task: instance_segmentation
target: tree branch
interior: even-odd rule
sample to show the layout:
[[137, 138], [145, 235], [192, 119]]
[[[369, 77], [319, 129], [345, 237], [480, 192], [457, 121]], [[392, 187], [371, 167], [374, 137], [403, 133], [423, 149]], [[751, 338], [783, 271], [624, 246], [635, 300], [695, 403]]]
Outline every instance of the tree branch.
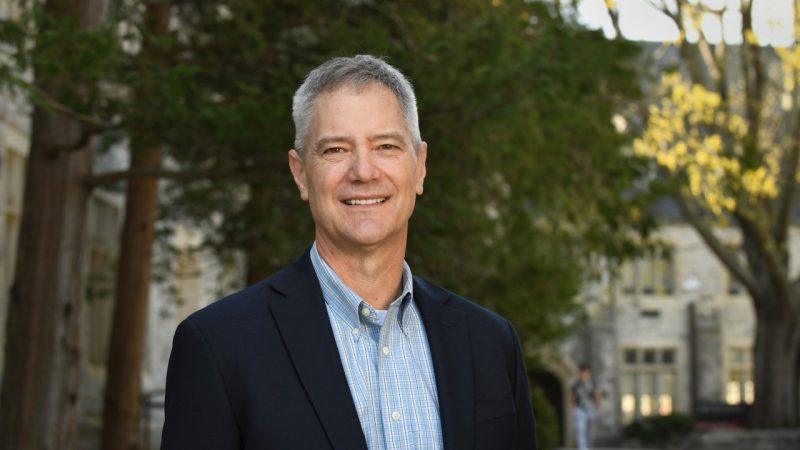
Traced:
[[[712, 81], [716, 80], [717, 82], [722, 76], [721, 71], [723, 70], [724, 62], [716, 57], [703, 31], [698, 29], [699, 37], [697, 44], [699, 50], [700, 56], [704, 61], [705, 65], [708, 69]], [[717, 15], [718, 20], [722, 23], [722, 13], [714, 12], [713, 14]], [[724, 37], [721, 45], [724, 45]]]
[[[679, 29], [682, 29], [679, 19], [680, 14], [671, 12], [663, 0], [657, 3], [655, 0], [649, 0], [647, 3], [656, 10], [662, 13], [671, 19], [677, 24]], [[679, 1], [677, 7], [680, 11], [680, 3]]]
[[734, 215], [740, 225], [740, 228], [743, 234], [743, 239], [748, 237], [754, 241], [753, 250], [759, 252], [759, 258], [765, 264], [769, 281], [772, 287], [776, 291], [779, 302], [783, 305], [786, 306], [790, 300], [789, 296], [788, 275], [785, 268], [782, 263], [782, 259], [777, 257], [780, 253], [779, 244], [773, 240], [771, 235], [759, 222], [757, 218], [749, 217], [738, 210]]
[[675, 197], [678, 204], [682, 212], [688, 221], [700, 235], [703, 240], [728, 270], [743, 284], [753, 297], [760, 291], [759, 287], [755, 280], [750, 273], [746, 271], [734, 254], [725, 246], [713, 232], [709, 225], [701, 218], [696, 206], [689, 203], [694, 203], [689, 194], [682, 190]]
[[612, 25], [616, 33], [616, 39], [623, 40], [624, 36], [622, 35], [619, 23], [619, 13], [616, 8], [612, 8], [610, 2], [605, 2], [606, 8], [607, 13], [608, 13], [612, 23]]
[[742, 3], [742, 33], [743, 41], [742, 58], [743, 78], [745, 85], [746, 102], [745, 106], [749, 129], [748, 128], [749, 137], [754, 144], [758, 142], [760, 125], [760, 109], [762, 105], [765, 79], [759, 46], [752, 42], [748, 37], [752, 32], [752, 2]]
[[204, 180], [211, 180], [243, 178], [255, 175], [263, 176], [265, 170], [285, 169], [287, 163], [274, 161], [262, 161], [250, 165], [227, 168], [189, 169], [183, 170], [176, 170], [157, 167], [109, 172], [100, 174], [87, 178], [86, 183], [88, 187], [92, 188], [121, 181], [126, 181], [134, 179], [152, 177], [184, 182], [190, 182]]
[[775, 224], [773, 232], [779, 242], [786, 242], [791, 216], [797, 189], [797, 176], [798, 166], [800, 162], [800, 115], [796, 115], [795, 128], [792, 133], [795, 137], [787, 156], [781, 166], [783, 173], [783, 185], [779, 192], [778, 205]]
[[710, 55], [710, 49], [703, 47], [703, 36], [701, 32], [698, 44], [690, 44], [686, 38], [686, 28], [684, 22], [684, 8], [690, 7], [682, 0], [676, 0], [676, 10], [673, 14], [663, 1], [660, 7], [656, 6], [651, 0], [650, 4], [658, 9], [662, 13], [672, 19], [682, 36], [679, 46], [680, 55], [685, 62], [691, 83], [698, 84], [708, 89], [713, 89], [712, 77], [710, 73], [713, 69], [718, 72], [718, 67], [714, 67], [714, 60], [713, 55]]
[[33, 96], [35, 102], [45, 109], [52, 113], [57, 113], [74, 120], [88, 127], [92, 130], [100, 131], [119, 127], [120, 123], [107, 123], [96, 117], [78, 112], [62, 103], [56, 99], [50, 94], [34, 83], [17, 76], [9, 76], [8, 80], [11, 85], [28, 92]]

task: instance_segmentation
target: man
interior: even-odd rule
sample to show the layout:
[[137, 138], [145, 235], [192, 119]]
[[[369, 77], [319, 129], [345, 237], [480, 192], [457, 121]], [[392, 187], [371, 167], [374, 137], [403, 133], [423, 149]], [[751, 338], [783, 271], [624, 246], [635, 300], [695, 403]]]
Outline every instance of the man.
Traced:
[[308, 202], [316, 227], [314, 244], [297, 262], [267, 279], [191, 315], [176, 330], [167, 378], [163, 449], [536, 449], [536, 441], [527, 378], [518, 339], [509, 321], [412, 274], [404, 260], [409, 220], [426, 176], [427, 144], [420, 139], [414, 91], [402, 73], [378, 58], [363, 56], [332, 59], [310, 73], [295, 95], [292, 107], [296, 130], [295, 148], [289, 152], [289, 165], [302, 199]]
[[577, 444], [579, 450], [587, 450], [591, 439], [596, 412], [599, 408], [601, 397], [601, 393], [596, 387], [588, 364], [582, 363], [579, 367], [579, 379], [572, 385], [569, 403], [573, 410], [573, 415], [575, 422], [575, 428]]

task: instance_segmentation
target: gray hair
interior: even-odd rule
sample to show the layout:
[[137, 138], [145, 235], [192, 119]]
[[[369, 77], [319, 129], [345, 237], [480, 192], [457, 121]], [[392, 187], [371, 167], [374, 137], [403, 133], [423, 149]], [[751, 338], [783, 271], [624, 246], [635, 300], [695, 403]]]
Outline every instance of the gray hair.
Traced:
[[332, 91], [348, 83], [357, 91], [373, 83], [381, 84], [391, 90], [397, 98], [404, 116], [408, 129], [412, 136], [414, 147], [418, 152], [421, 142], [415, 92], [409, 80], [397, 69], [381, 59], [370, 55], [357, 55], [352, 57], [338, 57], [329, 60], [310, 72], [293, 97], [292, 114], [295, 126], [295, 139], [294, 146], [297, 151], [303, 154], [314, 113], [314, 108], [317, 97], [322, 93]]

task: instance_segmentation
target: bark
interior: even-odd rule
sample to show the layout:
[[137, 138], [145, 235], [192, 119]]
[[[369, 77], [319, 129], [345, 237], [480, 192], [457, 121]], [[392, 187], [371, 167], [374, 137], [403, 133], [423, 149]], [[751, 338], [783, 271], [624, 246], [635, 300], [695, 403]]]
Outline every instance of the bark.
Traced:
[[[61, 449], [75, 447], [78, 404], [80, 345], [80, 315], [83, 287], [82, 267], [86, 241], [85, 224], [89, 193], [83, 181], [91, 174], [93, 152], [90, 145], [75, 146], [86, 135], [80, 121], [61, 113], [38, 106], [33, 109], [31, 136], [15, 279], [11, 291], [6, 329], [6, 355], [0, 399], [0, 449]], [[102, 22], [104, 2], [97, 0], [67, 2], [52, 0], [44, 4], [45, 13], [73, 21], [88, 29], [94, 29]], [[68, 80], [48, 79], [42, 75], [36, 79], [36, 88], [55, 97], [56, 88]], [[38, 74], [38, 62], [33, 69]]]
[[755, 401], [753, 407], [751, 421], [753, 426], [759, 428], [773, 428], [796, 427], [800, 422], [798, 407], [798, 357], [800, 353], [800, 330], [797, 316], [785, 316], [765, 314], [758, 314], [754, 355], [755, 371], [754, 375], [755, 391]]
[[[756, 328], [753, 361], [754, 371], [755, 399], [750, 420], [752, 426], [758, 428], [774, 428], [795, 427], [800, 425], [800, 399], [798, 395], [798, 367], [800, 355], [800, 310], [792, 298], [793, 292], [786, 276], [786, 266], [788, 262], [784, 260], [771, 264], [765, 259], [775, 258], [776, 249], [770, 251], [752, 225], [740, 218], [738, 222], [743, 234], [743, 248], [757, 289], [751, 292], [756, 318]], [[778, 242], [779, 246], [785, 246], [785, 242]], [[781, 273], [776, 275], [776, 268]]]
[[[103, 449], [112, 450], [142, 449], [141, 435], [139, 431], [140, 416], [141, 376], [147, 326], [149, 295], [158, 200], [158, 178], [132, 178], [127, 184], [125, 217], [123, 226], [117, 276], [115, 307], [109, 346], [106, 387], [104, 399], [104, 417], [101, 443]], [[161, 166], [162, 152], [160, 144], [141, 140], [147, 133], [146, 124], [137, 124], [131, 145], [131, 171], [154, 170]], [[169, 3], [148, 3], [146, 9], [146, 26], [151, 34], [156, 35], [166, 33], [169, 19]], [[143, 58], [156, 59], [155, 53], [144, 41]], [[137, 93], [137, 97], [147, 96], [148, 92], [145, 87]]]
[[[246, 241], [241, 243], [245, 253], [246, 265], [246, 284], [251, 285], [268, 277], [276, 270], [270, 263], [270, 247], [265, 236], [259, 235], [255, 236], [245, 236]], [[264, 211], [274, 199], [271, 198], [269, 190], [261, 184], [256, 185], [251, 185], [251, 197], [247, 206], [251, 213], [255, 211]]]
[[83, 187], [82, 180], [91, 170], [92, 151], [88, 148], [75, 152], [47, 155], [49, 140], [71, 135], [76, 128], [75, 123], [49, 114], [36, 107], [32, 124], [32, 140], [29, 156], [15, 280], [11, 291], [6, 332], [6, 355], [3, 379], [0, 418], [0, 449], [55, 449], [73, 441], [77, 410], [79, 355], [79, 324], [82, 288], [82, 262], [86, 236], [84, 223], [87, 209], [88, 191]]
[[[127, 187], [126, 210], [121, 239], [121, 245], [117, 275], [116, 300], [109, 348], [102, 439], [102, 449], [132, 449], [141, 447], [139, 428], [140, 403], [140, 380], [147, 323], [153, 241], [155, 237], [155, 224], [157, 208], [157, 192], [158, 178], [143, 178], [130, 181]], [[131, 161], [131, 168], [159, 166], [161, 158], [161, 147], [151, 147], [135, 153]]]

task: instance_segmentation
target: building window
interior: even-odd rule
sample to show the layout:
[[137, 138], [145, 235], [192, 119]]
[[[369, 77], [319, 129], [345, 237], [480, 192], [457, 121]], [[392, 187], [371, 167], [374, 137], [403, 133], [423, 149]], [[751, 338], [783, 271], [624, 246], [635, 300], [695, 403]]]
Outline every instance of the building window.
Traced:
[[620, 403], [623, 423], [628, 424], [637, 418], [657, 415], [667, 415], [672, 414], [675, 394], [675, 350], [671, 348], [628, 348], [623, 350], [623, 359], [620, 388], [621, 392]]
[[726, 362], [725, 402], [729, 404], [742, 404], [740, 403], [752, 404], [754, 400], [753, 367], [752, 366], [752, 350], [748, 347], [731, 347], [727, 349]]
[[660, 295], [670, 295], [674, 293], [674, 264], [670, 251], [656, 251], [625, 264], [622, 269], [623, 291], [627, 294]]

